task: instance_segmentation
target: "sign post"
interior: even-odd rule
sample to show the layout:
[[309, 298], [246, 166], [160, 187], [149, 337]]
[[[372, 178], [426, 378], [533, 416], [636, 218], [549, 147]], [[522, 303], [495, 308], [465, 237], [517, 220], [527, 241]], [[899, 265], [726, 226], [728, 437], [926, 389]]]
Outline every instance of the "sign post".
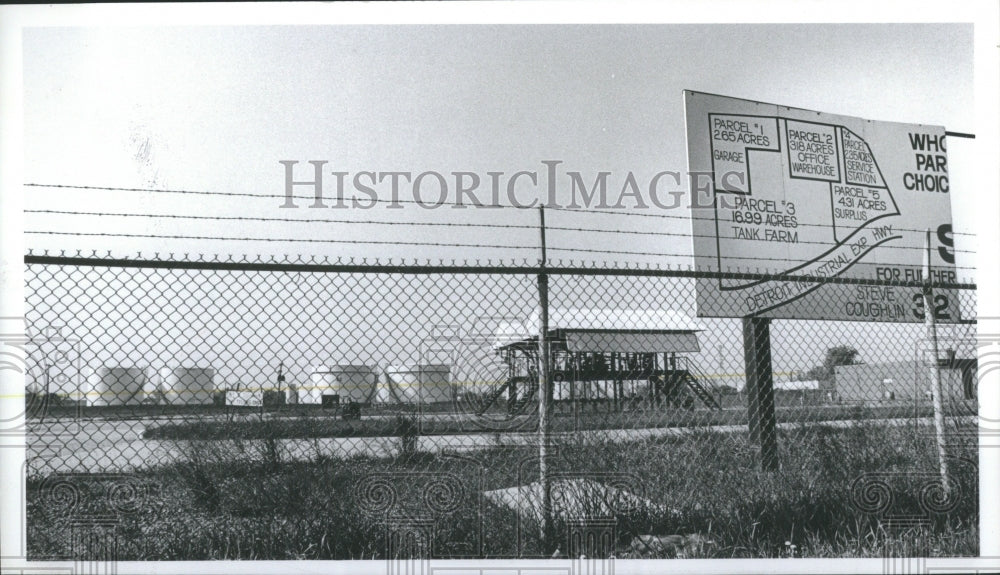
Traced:
[[947, 498], [951, 492], [948, 469], [944, 430], [944, 422], [940, 368], [938, 364], [939, 353], [931, 275], [930, 259], [931, 260], [930, 248], [931, 231], [926, 230], [926, 251], [924, 259], [924, 275], [925, 281], [923, 290], [925, 323], [930, 346], [929, 370], [934, 416], [935, 431], [939, 462], [939, 468], [943, 492]]
[[761, 468], [765, 471], [775, 471], [779, 468], [777, 452], [776, 423], [769, 332], [770, 320], [765, 318], [744, 317], [743, 322], [743, 331], [747, 402], [750, 439], [753, 444], [759, 446], [761, 457]]
[[692, 236], [696, 268], [716, 272], [696, 280], [697, 313], [701, 317], [742, 318], [750, 439], [760, 446], [762, 466], [767, 471], [778, 467], [769, 327], [770, 319], [795, 319], [926, 323], [935, 356], [931, 374], [943, 487], [949, 489], [944, 447], [940, 380], [936, 357], [936, 322], [961, 323], [958, 292], [943, 286], [930, 291], [930, 284], [957, 284], [945, 129], [934, 126], [881, 122], [685, 90], [688, 166], [692, 181]]

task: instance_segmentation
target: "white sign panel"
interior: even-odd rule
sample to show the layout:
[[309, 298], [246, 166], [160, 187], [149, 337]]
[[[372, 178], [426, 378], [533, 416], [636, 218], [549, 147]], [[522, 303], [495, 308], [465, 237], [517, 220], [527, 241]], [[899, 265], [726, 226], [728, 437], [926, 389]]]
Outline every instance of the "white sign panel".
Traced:
[[[694, 256], [699, 270], [912, 281], [921, 280], [927, 230], [932, 231], [932, 274], [935, 281], [956, 283], [945, 132], [943, 127], [878, 122], [732, 98], [685, 91], [689, 171], [704, 174], [692, 191]], [[919, 288], [770, 280], [698, 279], [698, 315], [716, 317], [757, 317], [902, 322], [923, 322], [924, 310]], [[939, 322], [960, 321], [957, 294], [952, 290], [936, 290], [935, 307]]]

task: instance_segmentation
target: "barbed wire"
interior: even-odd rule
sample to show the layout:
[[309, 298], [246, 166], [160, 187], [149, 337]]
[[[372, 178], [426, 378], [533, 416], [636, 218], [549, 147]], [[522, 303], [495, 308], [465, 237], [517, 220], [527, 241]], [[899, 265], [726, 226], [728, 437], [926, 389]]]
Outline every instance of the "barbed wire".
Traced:
[[[101, 237], [201, 240], [279, 243], [285, 242], [296, 243], [327, 243], [357, 245], [389, 245], [397, 247], [412, 246], [528, 250], [539, 250], [539, 246], [508, 245], [473, 243], [407, 242], [372, 240], [353, 240], [290, 238], [266, 238], [211, 236], [157, 234], [136, 234], [101, 232], [63, 232], [47, 230], [29, 230], [24, 234], [39, 235]], [[547, 246], [547, 250], [551, 251], [632, 256], [692, 258], [694, 254], [682, 253], [614, 250], [572, 247]], [[773, 258], [762, 256], [726, 256], [724, 260], [789, 262], [784, 258]], [[977, 269], [971, 266], [948, 265], [949, 269]], [[895, 263], [863, 262], [869, 265], [899, 265]]]
[[[128, 255], [114, 255], [111, 250], [101, 250], [104, 254], [99, 253], [98, 249], [89, 249], [89, 256], [84, 249], [71, 250], [40, 249], [38, 254], [34, 248], [29, 248], [25, 257], [29, 260], [42, 257], [69, 258], [91, 261], [133, 261], [173, 263], [261, 263], [275, 265], [287, 264], [336, 266], [341, 265], [369, 265], [385, 267], [398, 266], [432, 266], [437, 267], [458, 266], [477, 266], [484, 265], [481, 260], [485, 259], [487, 266], [495, 265], [537, 269], [540, 261], [528, 258], [503, 258], [451, 259], [449, 265], [448, 260], [440, 258], [433, 260], [429, 258], [399, 258], [398, 262], [392, 257], [381, 258], [373, 257], [284, 254], [283, 257], [226, 253], [227, 254], [212, 254], [184, 252], [153, 251], [151, 260], [140, 251], [133, 257]], [[58, 251], [59, 255], [49, 254]], [[183, 257], [174, 256], [183, 253]]]
[[[106, 186], [89, 186], [69, 184], [47, 184], [32, 182], [23, 185], [33, 187], [46, 188], [160, 193], [169, 194], [193, 194], [198, 195], [261, 198], [296, 199], [316, 201], [316, 195], [278, 194], [254, 194], [243, 192], [220, 192], [197, 190], [149, 188], [133, 188]], [[486, 208], [504, 208], [520, 210], [533, 209], [538, 206], [521, 206], [498, 204], [467, 204], [461, 203], [427, 202], [412, 200], [372, 198], [360, 198], [353, 197], [329, 198], [320, 196], [321, 201], [333, 201], [338, 199], [343, 202], [357, 200], [377, 203], [398, 204], [412, 204], [422, 206], [452, 206]], [[697, 218], [693, 213], [688, 215], [672, 214], [647, 214], [623, 211], [544, 205], [549, 210], [567, 212], [681, 220], [685, 221], [698, 220], [715, 222], [715, 218]], [[816, 224], [801, 222], [797, 226], [824, 227], [833, 227], [828, 224]], [[951, 231], [952, 236], [976, 236], [976, 233]], [[924, 232], [927, 230], [912, 228], [894, 228], [899, 231]], [[693, 210], [698, 208], [688, 206]], [[707, 209], [713, 206], [703, 206]]]
[[[59, 189], [72, 189], [183, 194], [232, 197], [238, 197], [317, 200], [315, 195], [277, 194], [256, 194], [241, 192], [226, 192], [174, 189], [140, 188], [38, 183], [24, 183], [25, 186]], [[692, 221], [697, 220], [714, 222], [716, 218], [700, 218], [692, 214], [653, 214], [596, 209], [545, 205], [550, 210], [577, 213], [613, 215]], [[356, 200], [392, 204], [409, 204], [423, 206], [442, 206], [446, 205], [463, 207], [516, 209], [520, 210], [533, 209], [537, 206], [523, 206], [496, 204], [425, 202], [414, 200], [371, 198], [344, 198], [339, 201]], [[828, 224], [803, 223], [796, 224], [805, 227], [833, 227]], [[975, 237], [976, 233], [951, 231], [952, 236], [964, 236]], [[910, 228], [894, 228], [899, 231], [922, 232], [927, 230]], [[320, 201], [334, 201], [339, 198], [320, 197]], [[688, 207], [693, 210], [698, 208]]]
[[[627, 212], [593, 209], [587, 209], [558, 206], [546, 206], [546, 208], [556, 211], [590, 214], [618, 215], [665, 219], [673, 219], [687, 221], [701, 221], [716, 222], [718, 218], [712, 217], [696, 217], [693, 212], [689, 215], [665, 214], [650, 214]], [[833, 228], [831, 224], [819, 223], [797, 222], [796, 227], [810, 227]], [[894, 231], [904, 231], [922, 233], [928, 231], [924, 229], [893, 227]], [[976, 237], [976, 234], [971, 232], [959, 232], [951, 231], [951, 235]], [[690, 207], [691, 210], [700, 209], [708, 209], [713, 206], [706, 206], [702, 207]]]
[[458, 223], [450, 222], [407, 222], [371, 220], [353, 220], [322, 218], [290, 218], [239, 216], [211, 216], [164, 214], [146, 214], [111, 212], [88, 212], [61, 210], [24, 210], [25, 213], [73, 215], [108, 217], [124, 217], [182, 219], [227, 221], [243, 221], [297, 223], [320, 223], [407, 226], [454, 227], [464, 228], [469, 227], [507, 229], [523, 229], [538, 230], [538, 225], [508, 224]]
[[[660, 232], [625, 230], [613, 230], [558, 226], [547, 226], [546, 231], [553, 230], [592, 233], [600, 233], [634, 235], [645, 235], [684, 238], [694, 238], [717, 239], [715, 235], [676, 232]], [[901, 249], [925, 251], [926, 247], [919, 246], [912, 246], [883, 244], [878, 246], [880, 250]], [[830, 246], [830, 242], [797, 239], [796, 241], [788, 243], [800, 244]], [[977, 253], [973, 250], [965, 250], [954, 248], [948, 248], [952, 253]], [[903, 237], [896, 236], [891, 240]]]
[[[102, 256], [96, 249], [85, 255], [83, 250], [58, 250], [58, 255], [51, 254], [49, 249], [39, 250], [29, 249], [24, 259], [27, 265], [67, 265], [83, 267], [125, 267], [179, 269], [221, 270], [248, 265], [250, 270], [297, 271], [344, 271], [357, 273], [392, 271], [403, 273], [416, 270], [427, 274], [439, 268], [442, 273], [539, 273], [542, 263], [540, 259], [518, 258], [433, 259], [427, 258], [386, 258], [351, 256], [274, 256], [221, 254], [183, 253], [183, 257], [175, 257], [175, 252], [153, 252], [151, 256], [144, 256], [141, 251], [134, 256], [116, 256], [108, 249]], [[622, 276], [662, 275], [693, 279], [705, 277], [784, 281], [807, 281], [880, 285], [921, 286], [921, 280], [893, 280], [878, 278], [795, 276], [754, 266], [734, 266], [721, 270], [717, 266], [693, 265], [689, 263], [609, 260], [549, 258], [544, 269], [549, 273]], [[962, 289], [976, 289], [974, 280], [959, 277], [950, 282], [933, 282], [943, 287], [949, 285]]]
[[[539, 225], [513, 224], [495, 224], [440, 222], [393, 222], [377, 220], [352, 220], [321, 218], [290, 218], [239, 216], [211, 216], [164, 214], [145, 214], [114, 212], [92, 212], [61, 210], [25, 210], [25, 213], [107, 217], [183, 219], [218, 221], [276, 222], [289, 223], [321, 223], [370, 225], [497, 229], [514, 229], [537, 230]], [[693, 237], [715, 239], [714, 235], [674, 232], [630, 230], [613, 230], [594, 228], [563, 226], [546, 226], [546, 231], [565, 231], [581, 233], [595, 233], [685, 238]], [[920, 246], [881, 245], [879, 249], [925, 250]], [[829, 246], [829, 242], [799, 239], [792, 243]], [[953, 253], [974, 253], [976, 251], [951, 248]]]
[[[662, 252], [649, 252], [612, 250], [581, 248], [569, 248], [553, 247], [549, 246], [546, 250], [553, 251], [606, 254], [613, 255], [626, 255], [660, 257], [695, 257], [691, 254], [682, 254]], [[769, 261], [789, 263], [788, 258], [773, 258], [762, 256], [727, 256], [722, 259], [729, 260], [764, 261]], [[867, 265], [898, 266], [898, 263], [878, 262], [868, 262], [862, 262]], [[978, 269], [971, 266], [961, 266], [949, 264], [948, 268], [963, 269]]]
[[490, 244], [473, 244], [407, 241], [407, 242], [371, 240], [315, 239], [301, 238], [268, 238], [184, 235], [158, 234], [142, 234], [79, 232], [62, 232], [47, 230], [30, 230], [23, 233], [35, 235], [73, 236], [96, 237], [117, 237], [132, 238], [202, 240], [254, 242], [334, 243], [339, 244], [374, 245], [437, 247], [456, 247], [502, 249], [527, 250], [538, 250], [538, 246], [525, 246]]
[[[302, 199], [316, 201], [315, 195], [277, 194], [258, 194], [243, 192], [226, 192], [176, 189], [138, 188], [58, 184], [26, 183], [23, 186], [62, 189], [71, 189], [113, 191], [126, 191], [171, 194], [235, 197], [244, 197], [270, 199]], [[465, 207], [490, 208], [529, 209], [525, 207], [499, 204], [475, 204], [435, 202], [428, 202], [413, 200], [395, 199], [343, 197], [341, 198], [320, 196], [320, 201], [335, 201], [339, 199], [344, 202], [355, 200], [362, 202], [387, 203], [392, 204], [413, 204], [423, 206], [442, 206], [447, 205]]]

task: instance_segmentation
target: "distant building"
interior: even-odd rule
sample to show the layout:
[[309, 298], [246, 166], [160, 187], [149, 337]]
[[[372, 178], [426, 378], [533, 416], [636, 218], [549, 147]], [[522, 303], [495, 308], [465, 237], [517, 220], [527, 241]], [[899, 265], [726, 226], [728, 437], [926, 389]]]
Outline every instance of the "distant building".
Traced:
[[[877, 364], [863, 364], [835, 367], [835, 385], [837, 396], [840, 401], [856, 402], [898, 400], [928, 400], [931, 396], [929, 366], [922, 361], [908, 361]], [[976, 398], [976, 377], [977, 361], [973, 359], [954, 359], [943, 363], [940, 369], [943, 400], [964, 400]]]
[[815, 390], [820, 389], [820, 382], [817, 380], [790, 380], [786, 381], [774, 382], [774, 388], [777, 392], [779, 390], [792, 391]]

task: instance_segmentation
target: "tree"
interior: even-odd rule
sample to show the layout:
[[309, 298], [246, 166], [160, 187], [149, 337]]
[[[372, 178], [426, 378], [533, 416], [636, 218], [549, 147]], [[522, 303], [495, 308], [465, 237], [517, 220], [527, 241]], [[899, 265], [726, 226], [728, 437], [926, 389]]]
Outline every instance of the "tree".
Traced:
[[842, 345], [833, 347], [828, 349], [824, 363], [824, 367], [829, 368], [831, 375], [833, 372], [833, 368], [837, 366], [850, 365], [854, 365], [860, 363], [857, 359], [860, 353], [851, 346]]
[[859, 353], [854, 347], [843, 345], [828, 348], [823, 365], [812, 368], [807, 374], [808, 379], [814, 379], [828, 385], [832, 385], [835, 374], [835, 367], [846, 365], [854, 365], [860, 363], [858, 360]]

